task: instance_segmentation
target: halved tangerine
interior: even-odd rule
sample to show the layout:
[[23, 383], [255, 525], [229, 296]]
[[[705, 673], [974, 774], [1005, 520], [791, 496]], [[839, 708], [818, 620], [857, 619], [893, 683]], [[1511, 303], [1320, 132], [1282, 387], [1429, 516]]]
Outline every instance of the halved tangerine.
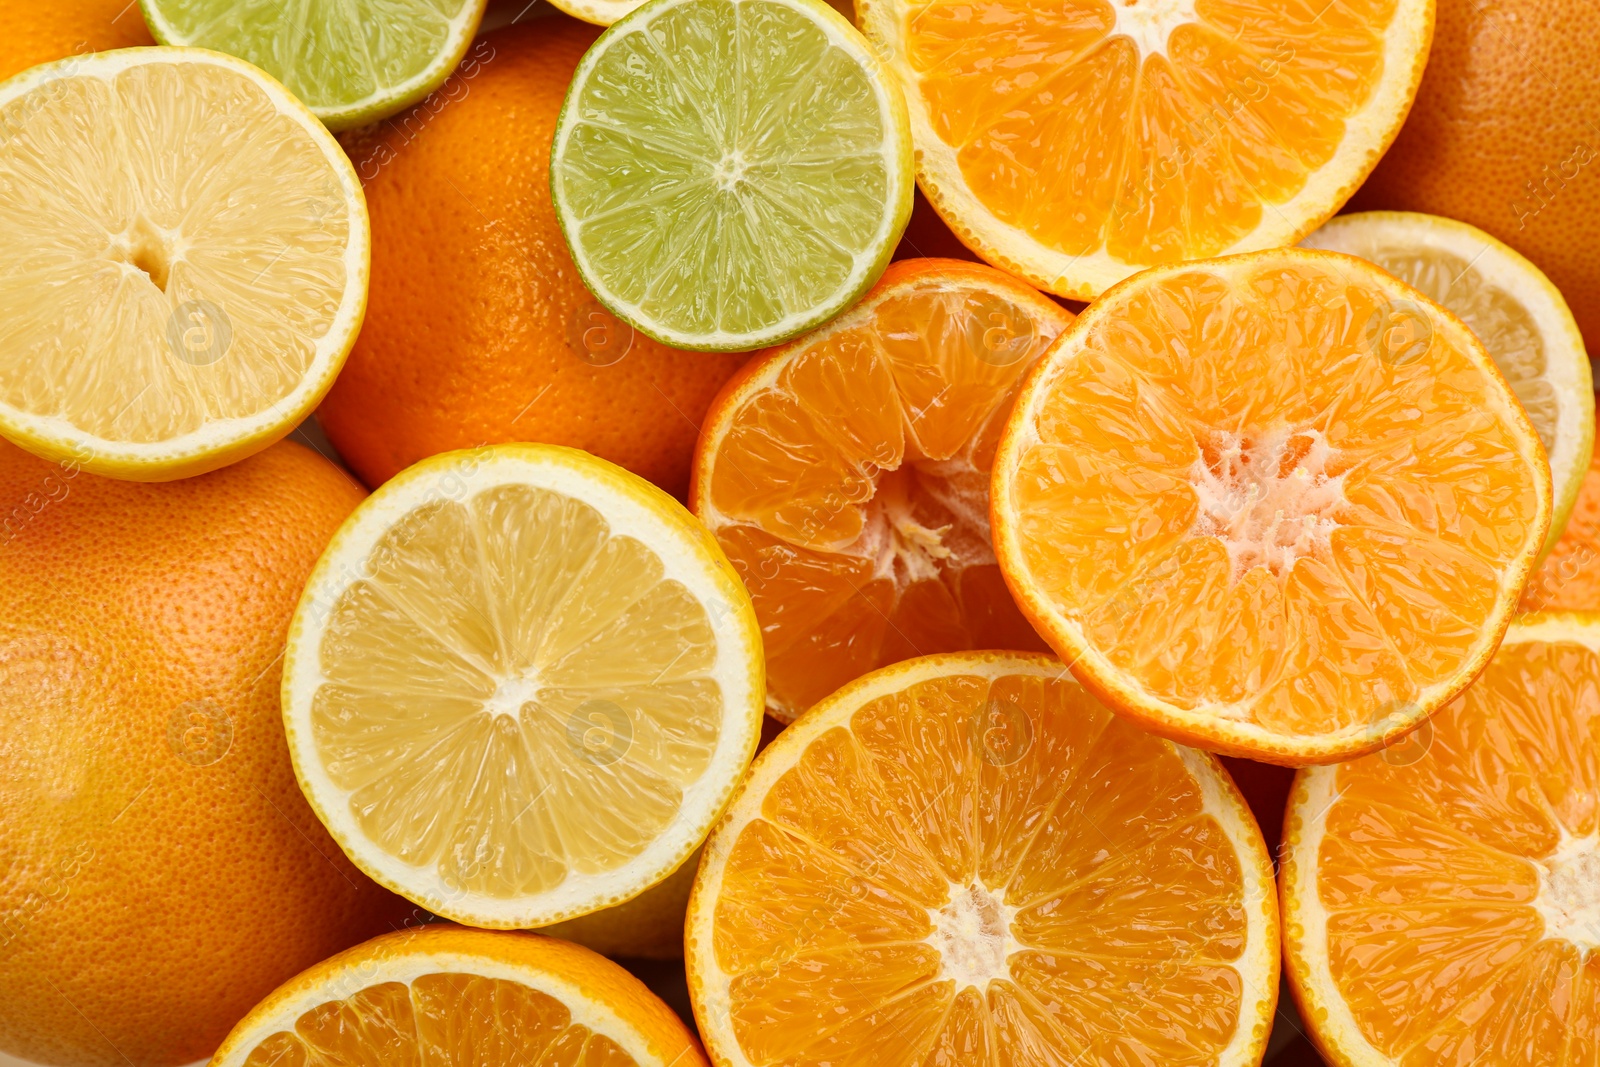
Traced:
[[993, 268], [950, 260], [924, 259], [897, 262], [853, 310], [814, 332], [751, 361], [712, 404], [697, 450], [690, 505], [712, 532], [750, 589], [767, 651], [768, 711], [786, 722], [836, 687], [878, 666], [921, 654], [979, 647], [1045, 648], [1006, 592], [989, 542], [988, 472], [1002, 424], [1025, 374], [1074, 316], [1037, 292]]
[[801, 1065], [840, 1067], [1063, 1067], [1070, 1064], [1257, 1065], [1263, 1054], [1276, 999], [1279, 942], [1272, 874], [1264, 842], [1243, 800], [1215, 758], [1147, 733], [1103, 708], [1052, 657], [1000, 652], [960, 652], [897, 663], [858, 680], [814, 706], [766, 748], [708, 843], [690, 902], [685, 945], [690, 991], [703, 1040], [718, 1067]]
[[1294, 765], [1349, 759], [1408, 731], [1466, 687], [1498, 646], [1551, 519], [1551, 476], [1538, 435], [1481, 344], [1452, 314], [1368, 262], [1335, 253], [1282, 249], [1145, 272], [1108, 292], [1058, 342], [1025, 384], [996, 456], [992, 499], [996, 554], [1020, 606], [1082, 681], [1110, 706], [1171, 737], [1235, 755]]
[[1292, 793], [1287, 822], [1282, 888], [1287, 969], [1309, 1030], [1329, 1062], [1343, 1067], [1508, 1067], [1513, 1064], [1591, 1065], [1600, 1053], [1600, 614], [1527, 616], [1512, 626], [1494, 659], [1466, 693], [1398, 745], [1354, 762], [1301, 772]]

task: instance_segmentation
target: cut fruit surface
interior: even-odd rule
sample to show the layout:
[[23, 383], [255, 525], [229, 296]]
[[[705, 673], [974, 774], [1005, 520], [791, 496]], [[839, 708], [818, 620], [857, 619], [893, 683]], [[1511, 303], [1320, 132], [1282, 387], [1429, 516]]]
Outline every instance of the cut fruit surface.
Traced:
[[1593, 1064], [1600, 1053], [1600, 655], [1600, 615], [1528, 615], [1512, 626], [1494, 659], [1468, 690], [1422, 728], [1389, 749], [1342, 765], [1300, 772], [1288, 808], [1282, 887], [1286, 962], [1304, 1021], [1329, 1062], [1340, 1067], [1545, 1064], [1556, 1067]]
[[768, 656], [768, 711], [787, 722], [821, 697], [869, 670], [911, 656], [978, 647], [1047, 648], [1014, 605], [993, 557], [988, 522], [988, 474], [1000, 431], [1026, 372], [1073, 318], [1058, 305], [993, 268], [947, 260], [908, 260], [893, 265], [866, 299], [827, 326], [751, 362], [724, 390], [705, 422], [697, 452], [690, 506], [715, 535], [751, 591]]
[[628, 972], [580, 946], [534, 934], [484, 931], [432, 925], [385, 935], [322, 962], [281, 986], [242, 1020], [210, 1060], [211, 1067], [336, 1067], [357, 1064], [424, 1064], [434, 1067], [702, 1067], [706, 1062], [691, 1034], [673, 1012]]
[[910, 215], [913, 187], [910, 134], [903, 99], [891, 76], [852, 26], [820, 0], [653, 0], [618, 22], [597, 41], [577, 68], [553, 139], [551, 181], [558, 217], [584, 284], [617, 316], [667, 345], [703, 350], [741, 350], [776, 343], [823, 323], [858, 298], [881, 274]]
[[376, 880], [440, 915], [486, 927], [537, 927], [626, 901], [670, 875], [700, 843], [754, 752], [761, 717], [762, 657], [750, 599], [713, 541], [680, 505], [641, 479], [577, 450], [539, 445], [504, 445], [437, 456], [402, 472], [367, 500], [336, 535], [307, 585], [290, 632], [284, 676], [284, 715], [297, 776], [313, 807], [350, 857]]
[[1543, 551], [1548, 553], [1564, 530], [1591, 462], [1595, 409], [1591, 370], [1580, 331], [1564, 299], [1542, 272], [1514, 250], [1477, 228], [1438, 216], [1404, 212], [1365, 212], [1336, 216], [1301, 244], [1346, 253], [1374, 262], [1457, 315], [1481, 341], [1525, 409], [1543, 444], [1551, 467], [1553, 488], [1552, 520]]
[[1038, 365], [1025, 385], [996, 455], [992, 495], [996, 556], [1019, 605], [1083, 682], [1112, 707], [1163, 733], [1229, 754], [1294, 765], [1350, 758], [1409, 730], [1462, 690], [1498, 645], [1549, 525], [1549, 468], [1534, 428], [1476, 337], [1452, 314], [1368, 262], [1330, 252], [1284, 249], [1149, 271], [1118, 286], [1085, 312]]
[[1564, 611], [1600, 611], [1600, 453], [1596, 453], [1584, 475], [1574, 506], [1562, 535], [1526, 584], [1519, 607], [1522, 612]]
[[480, 23], [487, 0], [306, 0], [288, 4], [269, 0], [139, 0], [151, 32], [161, 44], [202, 47], [238, 56], [276, 76], [332, 130], [341, 130], [381, 120], [415, 103], [440, 86], [460, 62]]
[[913, 660], [865, 676], [817, 704], [764, 750], [707, 846], [690, 904], [685, 943], [690, 991], [703, 1040], [719, 1067], [823, 1063], [846, 1067], [942, 1067], [953, 1064], [1038, 1065], [1085, 1063], [1256, 1065], [1263, 1054], [1277, 995], [1278, 920], [1268, 855], [1248, 808], [1214, 758], [1146, 733], [1102, 708], [1052, 657], [968, 651]]
[[1257, 0], [1077, 0], [1043, 6], [1024, 0], [987, 0], [979, 5], [936, 0], [863, 0], [859, 20], [903, 84], [911, 116], [920, 185], [954, 231], [986, 259], [1060, 295], [1090, 300], [1110, 285], [1146, 267], [1294, 243], [1347, 200], [1397, 133], [1421, 78], [1433, 25], [1433, 0], [1356, 0], [1346, 3], [1263, 3]]
[[138, 48], [80, 56], [35, 68], [0, 86], [0, 220], [8, 250], [0, 276], [0, 434], [36, 454], [114, 477], [157, 481], [202, 473], [260, 450], [293, 430], [328, 390], [360, 327], [366, 300], [370, 236], [360, 185], [345, 153], [302, 104], [260, 70], [224, 55], [189, 49]]

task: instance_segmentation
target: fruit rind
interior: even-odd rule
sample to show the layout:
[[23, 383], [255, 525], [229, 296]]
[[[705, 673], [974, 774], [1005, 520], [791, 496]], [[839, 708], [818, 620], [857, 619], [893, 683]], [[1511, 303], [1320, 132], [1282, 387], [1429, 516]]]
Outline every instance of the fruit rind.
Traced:
[[[462, 12], [452, 22], [451, 35], [446, 48], [439, 52], [431, 64], [399, 85], [342, 107], [306, 107], [330, 132], [338, 132], [375, 122], [400, 112], [425, 98], [444, 83], [459, 65], [476, 34], [488, 0], [467, 0]], [[193, 46], [160, 10], [161, 0], [139, 0], [141, 10], [152, 35], [160, 44], [170, 46]]]
[[[827, 35], [831, 43], [850, 54], [869, 73], [882, 114], [890, 127], [897, 151], [888, 166], [892, 210], [883, 217], [875, 240], [876, 253], [868, 262], [857, 261], [853, 282], [840, 288], [830, 299], [762, 330], [736, 334], [725, 333], [686, 334], [648, 320], [606, 288], [585, 257], [581, 244], [574, 240], [575, 224], [559, 179], [561, 155], [576, 123], [576, 102], [590, 73], [608, 46], [625, 34], [642, 31], [657, 16], [675, 7], [707, 0], [648, 0], [608, 27], [585, 55], [574, 74], [559, 115], [552, 143], [549, 185], [559, 224], [579, 276], [594, 297], [618, 318], [653, 339], [678, 348], [712, 352], [744, 351], [774, 345], [791, 339], [822, 324], [856, 302], [879, 278], [891, 261], [899, 239], [909, 221], [914, 199], [912, 134], [906, 104], [896, 79], [852, 24], [822, 0], [761, 0], [805, 13]], [[735, 5], [753, 0], [722, 0]]]
[[60, 418], [35, 416], [0, 402], [0, 434], [38, 456], [101, 475], [132, 481], [165, 481], [194, 476], [234, 463], [281, 440], [315, 409], [331, 387], [354, 344], [366, 312], [372, 236], [362, 186], [347, 155], [323, 124], [277, 80], [255, 66], [224, 53], [189, 47], [137, 47], [72, 57], [25, 71], [0, 85], [0, 108], [27, 92], [62, 78], [111, 75], [147, 63], [202, 64], [224, 67], [253, 81], [275, 104], [279, 113], [303, 128], [318, 146], [338, 179], [348, 213], [350, 238], [344, 256], [346, 283], [338, 312], [318, 346], [323, 350], [292, 393], [251, 418], [212, 420], [198, 431], [152, 445], [133, 445], [90, 436]]
[[[642, 479], [580, 450], [555, 445], [513, 444], [443, 453], [406, 469], [364, 501], [337, 532], [311, 574], [291, 621], [283, 671], [283, 713], [291, 759], [301, 788], [318, 817], [353, 862], [378, 883], [441, 916], [484, 929], [523, 929], [545, 926], [627, 901], [667, 879], [690, 857], [725, 808], [759, 741], [764, 691], [764, 664], [760, 635], [747, 592], [712, 537], [676, 500]], [[633, 535], [660, 555], [668, 573], [704, 603], [718, 639], [716, 677], [727, 709], [710, 767], [685, 791], [677, 817], [641, 853], [615, 870], [599, 875], [571, 874], [554, 889], [525, 898], [499, 898], [447, 885], [436, 871], [404, 864], [370, 844], [349, 815], [344, 794], [324, 771], [307, 721], [311, 700], [320, 680], [320, 621], [348, 583], [360, 577], [373, 544], [400, 517], [428, 501], [465, 498], [470, 491], [504, 484], [527, 484], [564, 493], [599, 510], [616, 533]], [[485, 466], [493, 469], [489, 476], [472, 481]]]
[[[716, 963], [713, 931], [724, 868], [742, 829], [761, 815], [761, 801], [813, 741], [830, 729], [848, 725], [851, 716], [865, 704], [901, 691], [917, 682], [956, 674], [992, 679], [1013, 674], [1059, 680], [1067, 674], [1059, 659], [1035, 652], [973, 651], [931, 655], [886, 666], [845, 685], [801, 715], [758, 755], [709, 837], [691, 893], [685, 927], [685, 967], [694, 1014], [708, 1056], [717, 1067], [753, 1067], [727, 1025], [730, 1007], [726, 981]], [[1235, 966], [1242, 972], [1270, 974], [1266, 988], [1249, 988], [1254, 1002], [1242, 1005], [1234, 1037], [1218, 1059], [1219, 1067], [1255, 1067], [1266, 1050], [1278, 999], [1280, 927], [1270, 856], [1246, 801], [1220, 762], [1209, 752], [1173, 745], [1202, 790], [1206, 812], [1216, 818], [1235, 849], [1241, 872], [1247, 872], [1242, 903], [1251, 918], [1247, 943]]]
[[1082, 314], [1029, 372], [997, 449], [991, 491], [991, 526], [996, 557], [1019, 608], [1062, 659], [1082, 685], [1115, 712], [1133, 719], [1150, 732], [1217, 753], [1294, 767], [1344, 761], [1381, 749], [1413, 730], [1470, 684], [1491, 658], [1513, 618], [1521, 590], [1533, 568], [1536, 548], [1504, 574], [1493, 611], [1484, 622], [1478, 646], [1451, 677], [1428, 687], [1409, 702], [1411, 708], [1363, 726], [1311, 737], [1291, 738], [1249, 722], [1177, 707], [1128, 684], [1124, 674], [1086, 640], [1079, 628], [1048, 603], [1029, 577], [1013, 516], [1016, 510], [1006, 472], [1015, 467], [1021, 449], [1036, 439], [1037, 402], [1057, 372], [1061, 352], [1071, 351], [1104, 319], [1117, 314], [1119, 299], [1175, 275], [1206, 272], [1231, 277], [1261, 266], [1303, 263], [1310, 267], [1337, 264], [1341, 270], [1364, 275], [1401, 296], [1433, 311], [1435, 328], [1442, 327], [1497, 391], [1502, 416], [1535, 446], [1527, 458], [1542, 474], [1533, 480], [1538, 510], [1529, 539], [1541, 546], [1548, 531], [1552, 490], [1548, 464], [1534, 428], [1491, 358], [1460, 318], [1367, 261], [1335, 252], [1286, 247], [1155, 268], [1116, 284]]
[[1592, 373], [1581, 332], [1563, 295], [1539, 268], [1515, 250], [1479, 228], [1457, 220], [1418, 212], [1372, 211], [1337, 215], [1303, 241], [1300, 246], [1357, 254], [1349, 245], [1366, 237], [1396, 238], [1415, 246], [1435, 249], [1466, 258], [1488, 282], [1511, 293], [1542, 325], [1554, 331], [1549, 342], [1565, 346], [1574, 357], [1558, 361], [1565, 373], [1557, 383], [1565, 426], [1574, 432], [1559, 440], [1555, 454], [1548, 457], [1552, 469], [1569, 472], [1564, 484], [1555, 485], [1550, 529], [1534, 567], [1547, 556], [1563, 532], [1575, 506], [1593, 450], [1595, 413]]
[[[1338, 797], [1338, 766], [1307, 767], [1296, 774], [1288, 801], [1280, 859], [1279, 887], [1283, 925], [1284, 967], [1288, 985], [1302, 1019], [1308, 1024], [1303, 1032], [1327, 1062], [1338, 1067], [1393, 1067], [1398, 1061], [1383, 1054], [1366, 1039], [1347, 1004], [1331, 992], [1336, 989], [1326, 955], [1327, 916], [1318, 899], [1319, 852], [1325, 836], [1327, 815]], [[1506, 633], [1503, 645], [1548, 642], [1574, 642], [1600, 652], [1600, 612], [1553, 612], [1522, 615]]]
[[209, 1067], [241, 1067], [257, 1044], [275, 1032], [294, 1031], [294, 1022], [304, 1013], [329, 1000], [345, 999], [365, 988], [386, 982], [410, 982], [426, 974], [459, 973], [514, 982], [554, 997], [571, 1012], [571, 1022], [611, 1039], [643, 1067], [664, 1067], [701, 1062], [693, 1038], [681, 1022], [643, 984], [619, 966], [578, 945], [533, 933], [489, 932], [442, 925], [428, 925], [398, 931], [354, 947], [306, 970], [269, 995], [234, 1029], [209, 1061]]
[[[1123, 263], [1101, 249], [1078, 257], [1052, 249], [994, 215], [968, 190], [957, 160], [957, 150], [938, 138], [906, 58], [898, 7], [905, 0], [859, 0], [858, 23], [900, 80], [909, 108], [916, 152], [918, 183], [932, 207], [956, 236], [985, 260], [1059, 296], [1090, 302], [1122, 279], [1155, 265]], [[1411, 64], [1387, 64], [1382, 79], [1362, 110], [1347, 119], [1347, 140], [1340, 145], [1338, 171], [1330, 171], [1328, 163], [1311, 174], [1299, 193], [1282, 204], [1264, 205], [1260, 224], [1220, 254], [1232, 254], [1295, 244], [1336, 213], [1361, 185], [1399, 133], [1420, 84], [1432, 40], [1435, 21], [1435, 0], [1400, 0], [1386, 34], [1389, 56], [1411, 54]]]

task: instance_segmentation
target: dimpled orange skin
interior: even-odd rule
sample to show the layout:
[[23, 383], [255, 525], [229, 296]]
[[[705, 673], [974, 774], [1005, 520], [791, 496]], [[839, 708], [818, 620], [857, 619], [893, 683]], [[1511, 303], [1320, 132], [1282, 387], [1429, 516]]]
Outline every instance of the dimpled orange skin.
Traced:
[[[744, 361], [744, 355], [680, 352], [631, 331], [600, 309], [577, 276], [556, 219], [548, 181], [549, 152], [557, 117], [576, 63], [601, 30], [560, 14], [487, 34], [470, 49], [461, 69], [429, 101], [346, 142], [365, 187], [373, 231], [371, 292], [365, 324], [349, 360], [318, 414], [331, 441], [367, 484], [374, 487], [412, 463], [442, 451], [491, 443], [530, 441], [576, 446], [622, 466], [682, 498], [702, 415], [722, 384]], [[626, 345], [626, 354], [610, 366], [601, 364]]]
[[1397, 209], [1432, 213], [1474, 224], [1525, 255], [1550, 277], [1569, 303], [1591, 353], [1600, 352], [1600, 240], [1600, 85], [1594, 76], [1594, 0], [1502, 0], [1488, 5], [1472, 0], [1439, 0], [1431, 55], [1412, 110], [1396, 141], [1351, 203], [1352, 210]]
[[326, 956], [402, 922], [410, 907], [359, 874], [317, 822], [294, 780], [282, 729], [278, 675], [290, 617], [312, 564], [363, 493], [335, 466], [298, 444], [283, 442], [237, 464], [196, 478], [158, 485], [116, 481], [61, 467], [0, 441], [0, 846], [0, 1050], [64, 1067], [175, 1065], [205, 1057], [254, 1003], [285, 979]]
[[5, 30], [0, 36], [0, 80], [4, 80], [31, 67], [77, 54], [118, 48], [154, 45], [137, 2], [120, 0], [0, 0], [0, 24]]

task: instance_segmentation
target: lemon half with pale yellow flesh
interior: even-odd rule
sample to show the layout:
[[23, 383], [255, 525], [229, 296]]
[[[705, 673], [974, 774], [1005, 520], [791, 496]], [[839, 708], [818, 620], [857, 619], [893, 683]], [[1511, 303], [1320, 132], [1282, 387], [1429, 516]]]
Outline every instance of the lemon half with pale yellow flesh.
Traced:
[[291, 626], [284, 672], [284, 714], [293, 763], [312, 806], [353, 861], [380, 883], [440, 915], [483, 928], [542, 927], [626, 901], [668, 877], [699, 846], [755, 752], [765, 681], [759, 632], [748, 595], [712, 538], [681, 505], [651, 484], [584, 452], [548, 445], [502, 445], [435, 456], [400, 473], [361, 505], [336, 535], [311, 576]]
[[383, 935], [313, 966], [273, 992], [239, 1023], [210, 1060], [211, 1067], [269, 1067], [376, 1064], [478, 1067], [706, 1067], [692, 1034], [672, 1010], [623, 968], [576, 945], [536, 934], [472, 930], [446, 925], [431, 925]]
[[416, 103], [441, 85], [458, 66], [478, 29], [487, 0], [301, 0], [295, 3], [267, 0], [139, 0], [154, 38], [164, 44], [212, 48], [253, 62], [284, 82], [330, 129], [341, 130], [378, 121]]
[[0, 263], [0, 434], [36, 454], [101, 474], [137, 480], [166, 480], [215, 469], [264, 448], [293, 429], [329, 389], [359, 330], [366, 304], [370, 237], [364, 199], [352, 165], [330, 134], [289, 92], [262, 71], [230, 56], [193, 49], [137, 48], [80, 56], [34, 68], [0, 86], [0, 231], [6, 234], [6, 255]]
[[1378, 211], [1338, 216], [1303, 241], [1303, 246], [1345, 252], [1375, 263], [1456, 314], [1479, 338], [1523, 406], [1546, 451], [1551, 468], [1553, 487], [1551, 526], [1540, 557], [1549, 552], [1567, 525], [1590, 463], [1594, 437], [1595, 408], [1592, 375], [1581, 333], [1564, 298], [1539, 268], [1502, 242], [1469, 224], [1422, 213]]

